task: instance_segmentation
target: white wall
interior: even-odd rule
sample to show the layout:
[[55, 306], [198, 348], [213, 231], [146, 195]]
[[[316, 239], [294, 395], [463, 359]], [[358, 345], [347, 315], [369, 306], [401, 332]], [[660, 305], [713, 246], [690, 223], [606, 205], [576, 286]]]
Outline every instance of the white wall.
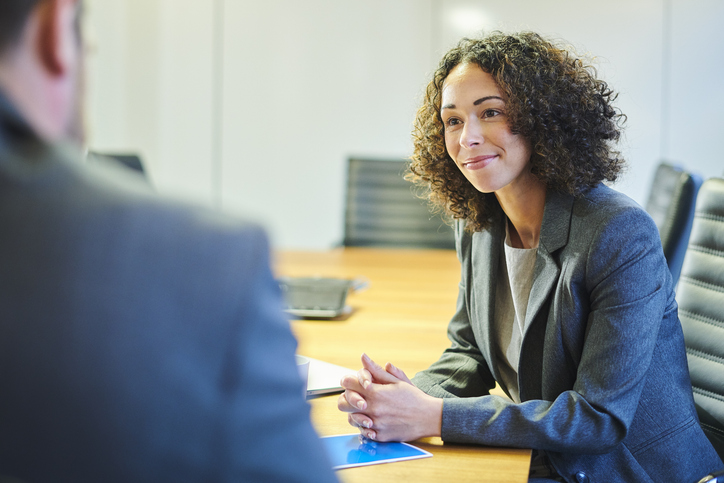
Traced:
[[93, 149], [112, 152], [125, 151], [140, 152], [147, 166], [154, 184], [159, 190], [210, 204], [214, 199], [214, 71], [213, 2], [189, 0], [92, 0], [86, 2], [91, 52], [88, 69], [89, 146]]
[[724, 154], [720, 146], [724, 136], [724, 31], [721, 27], [724, 17], [724, 2], [717, 0], [670, 0], [672, 15], [670, 37], [672, 46], [669, 73], [669, 81], [666, 97], [668, 101], [664, 129], [663, 156], [696, 169], [706, 177], [722, 177], [724, 173]]
[[193, 199], [232, 212], [251, 213], [267, 225], [277, 246], [300, 248], [328, 248], [341, 240], [346, 159], [352, 154], [393, 159], [409, 155], [411, 123], [423, 89], [441, 54], [461, 37], [486, 29], [529, 29], [570, 41], [579, 51], [595, 53], [601, 75], [620, 94], [618, 105], [628, 116], [626, 135], [621, 147], [631, 167], [618, 188], [644, 204], [655, 165], [663, 158], [675, 160], [708, 176], [723, 175], [717, 140], [724, 127], [721, 115], [724, 98], [718, 85], [724, 70], [724, 35], [716, 27], [724, 18], [724, 7], [719, 0], [612, 0], [603, 3], [586, 0], [510, 0], [503, 2], [460, 0], [218, 0], [88, 0], [88, 16], [95, 52], [89, 64], [91, 148], [102, 150], [133, 150], [142, 152], [154, 184], [162, 192]]
[[407, 156], [411, 152], [410, 132], [416, 105], [416, 97], [429, 69], [429, 2], [417, 0], [305, 1], [271, 0], [256, 2], [228, 0], [224, 6], [223, 145], [223, 207], [232, 211], [252, 210], [269, 222], [274, 239], [284, 246], [309, 247], [328, 247], [341, 241], [347, 157], [354, 154], [397, 158]]

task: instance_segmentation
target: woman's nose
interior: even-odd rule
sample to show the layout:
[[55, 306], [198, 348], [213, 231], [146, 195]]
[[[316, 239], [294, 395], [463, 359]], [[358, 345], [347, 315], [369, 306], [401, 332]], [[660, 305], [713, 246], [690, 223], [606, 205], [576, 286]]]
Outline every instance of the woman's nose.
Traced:
[[484, 143], [483, 131], [481, 124], [477, 118], [473, 118], [464, 124], [462, 133], [461, 134], [460, 143], [462, 147], [469, 148]]

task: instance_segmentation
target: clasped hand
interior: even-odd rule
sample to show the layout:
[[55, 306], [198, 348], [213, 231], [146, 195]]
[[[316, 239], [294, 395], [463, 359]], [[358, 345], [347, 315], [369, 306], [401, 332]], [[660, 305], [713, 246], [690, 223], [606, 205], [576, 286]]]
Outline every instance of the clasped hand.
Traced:
[[442, 416], [442, 400], [428, 395], [416, 387], [402, 370], [389, 363], [383, 368], [370, 359], [367, 355], [363, 354], [361, 359], [363, 367], [356, 375], [347, 375], [340, 381], [345, 390], [338, 400], [338, 408], [342, 411], [348, 413], [348, 423], [359, 429], [362, 435], [369, 439], [379, 441], [408, 441], [426, 437], [440, 435]]

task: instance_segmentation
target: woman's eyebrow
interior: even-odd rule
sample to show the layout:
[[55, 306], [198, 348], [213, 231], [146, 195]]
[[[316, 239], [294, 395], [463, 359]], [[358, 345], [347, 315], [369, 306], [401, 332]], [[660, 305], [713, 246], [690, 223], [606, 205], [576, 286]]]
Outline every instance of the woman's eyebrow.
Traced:
[[[477, 106], [484, 102], [488, 100], [494, 99], [498, 99], [499, 100], [504, 101], [501, 97], [497, 96], [485, 96], [473, 102], [473, 106]], [[453, 109], [456, 107], [455, 104], [447, 104], [443, 106], [442, 105], [441, 110], [448, 109]]]
[[477, 106], [478, 105], [488, 100], [495, 99], [497, 99], [503, 101], [503, 100], [501, 97], [497, 96], [486, 96], [484, 97], [483, 97], [474, 101], [473, 105]]

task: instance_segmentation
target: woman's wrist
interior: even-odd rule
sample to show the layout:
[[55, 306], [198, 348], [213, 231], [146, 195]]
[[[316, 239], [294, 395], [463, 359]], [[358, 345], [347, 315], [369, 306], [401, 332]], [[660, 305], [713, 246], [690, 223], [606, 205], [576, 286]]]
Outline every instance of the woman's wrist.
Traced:
[[432, 396], [429, 396], [429, 408], [426, 415], [426, 437], [440, 437], [441, 435], [443, 400], [442, 398], [436, 398]]

